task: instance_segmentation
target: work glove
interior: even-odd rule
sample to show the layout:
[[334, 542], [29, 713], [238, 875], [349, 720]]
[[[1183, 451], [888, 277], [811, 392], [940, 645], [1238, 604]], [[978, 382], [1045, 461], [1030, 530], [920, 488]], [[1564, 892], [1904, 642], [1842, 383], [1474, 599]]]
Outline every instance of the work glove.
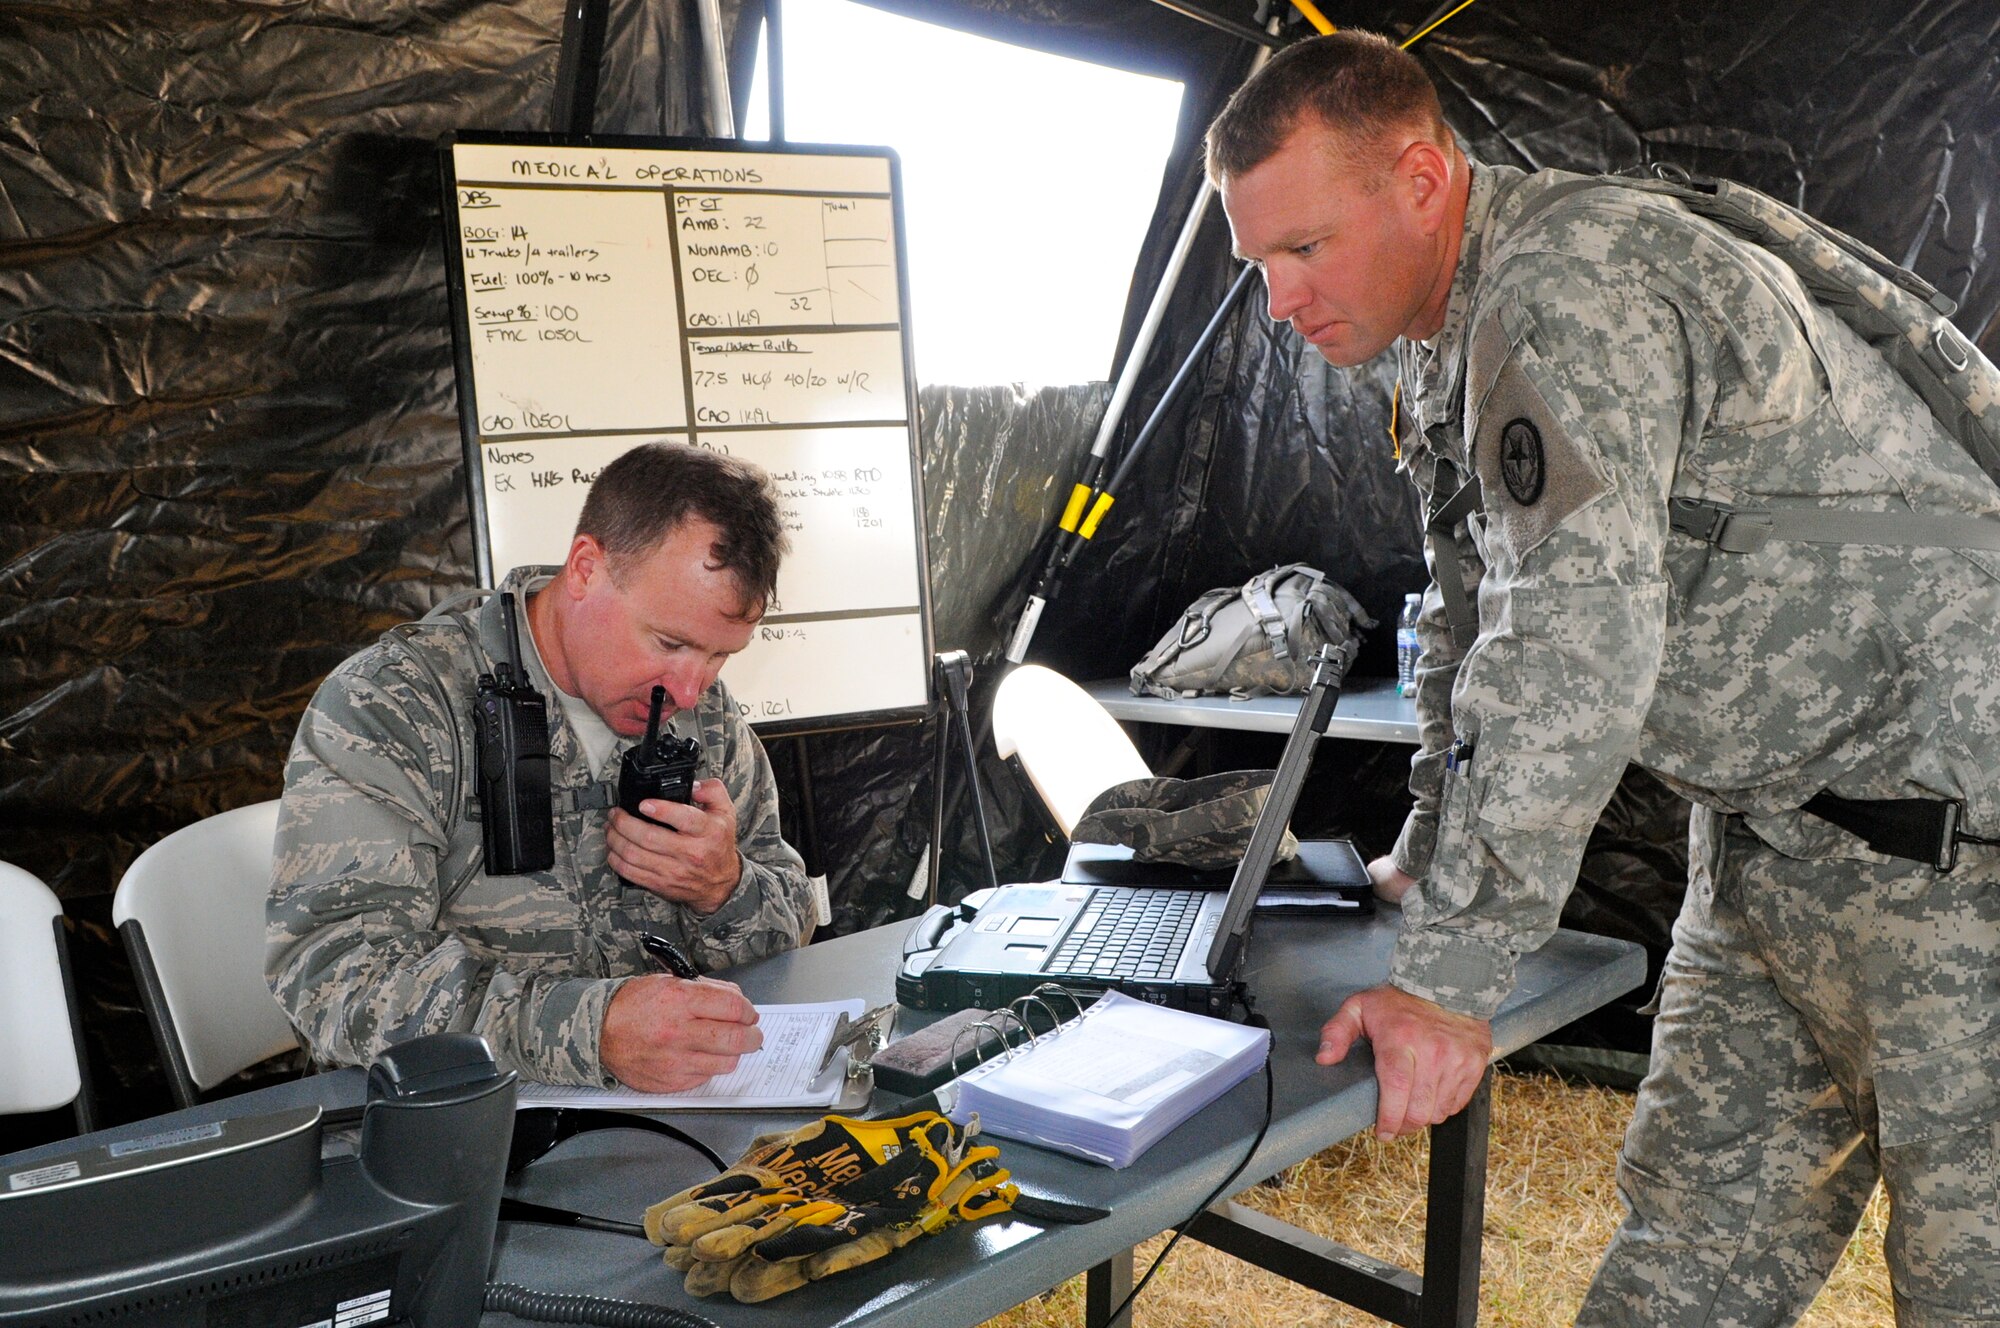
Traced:
[[[782, 1230], [753, 1242], [731, 1271], [728, 1288], [737, 1301], [755, 1304], [824, 1277], [885, 1257], [924, 1234], [941, 1230], [961, 1220], [974, 1220], [1010, 1210], [1018, 1193], [998, 1161], [999, 1149], [985, 1145], [968, 1149], [956, 1164], [906, 1186], [899, 1186], [869, 1202], [845, 1203], [836, 1198], [840, 1213], [803, 1212]], [[697, 1241], [697, 1259], [705, 1252]]]
[[896, 1118], [870, 1121], [830, 1114], [795, 1130], [757, 1136], [739, 1160], [715, 1178], [683, 1190], [647, 1208], [644, 1217], [645, 1232], [655, 1244], [684, 1247], [703, 1234], [778, 1207], [785, 1196], [823, 1198], [833, 1186], [860, 1177], [908, 1151], [915, 1135], [951, 1133], [957, 1128], [936, 1112], [922, 1112]]
[[726, 1172], [661, 1200], [646, 1211], [646, 1238], [659, 1245], [684, 1247], [701, 1234], [765, 1211], [784, 1193], [816, 1199], [841, 1182], [862, 1176], [910, 1148], [910, 1138], [921, 1131], [957, 1128], [933, 1111], [883, 1120], [857, 1120], [851, 1116], [823, 1116], [801, 1128], [757, 1136]]
[[768, 1299], [822, 1277], [884, 1257], [926, 1232], [1008, 1210], [1018, 1195], [992, 1146], [968, 1144], [975, 1127], [962, 1131], [940, 1116], [906, 1132], [906, 1146], [874, 1167], [834, 1184], [820, 1196], [770, 1186], [736, 1196], [732, 1217], [716, 1224], [671, 1223], [675, 1235], [707, 1225], [684, 1241], [667, 1240], [666, 1263], [684, 1272], [688, 1294], [705, 1297], [727, 1291], [745, 1304]]

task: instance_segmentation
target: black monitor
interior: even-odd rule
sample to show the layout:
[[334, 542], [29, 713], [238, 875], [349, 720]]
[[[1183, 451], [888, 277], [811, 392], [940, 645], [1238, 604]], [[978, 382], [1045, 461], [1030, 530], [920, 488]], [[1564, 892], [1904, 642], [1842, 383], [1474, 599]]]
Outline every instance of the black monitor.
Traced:
[[360, 1328], [374, 1324], [469, 1328], [479, 1321], [514, 1113], [514, 1074], [498, 1070], [482, 1038], [449, 1033], [413, 1041], [385, 1053], [371, 1069], [357, 1148], [322, 1150], [327, 1121], [317, 1105], [193, 1125], [52, 1154], [40, 1149], [34, 1162], [0, 1162], [0, 1327], [68, 1328], [110, 1323], [149, 1328]]

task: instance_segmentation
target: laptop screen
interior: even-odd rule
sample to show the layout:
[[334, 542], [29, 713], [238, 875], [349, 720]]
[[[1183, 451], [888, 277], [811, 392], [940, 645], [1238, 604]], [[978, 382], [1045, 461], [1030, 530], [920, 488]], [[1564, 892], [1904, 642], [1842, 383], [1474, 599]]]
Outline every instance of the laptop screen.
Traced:
[[1340, 679], [1353, 650], [1352, 642], [1335, 651], [1326, 646], [1314, 659], [1315, 671], [1282, 754], [1267, 798], [1230, 886], [1224, 910], [1205, 961], [1211, 982], [1228, 982], [1241, 959], [1256, 900], [1266, 880], [1319, 743], [1338, 701]]

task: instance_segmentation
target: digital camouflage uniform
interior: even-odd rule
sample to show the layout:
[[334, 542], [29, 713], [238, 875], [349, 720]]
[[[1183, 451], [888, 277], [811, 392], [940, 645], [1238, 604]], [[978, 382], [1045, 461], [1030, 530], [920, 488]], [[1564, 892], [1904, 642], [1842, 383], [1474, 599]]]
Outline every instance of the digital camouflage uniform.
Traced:
[[[445, 1030], [485, 1035], [502, 1064], [549, 1084], [610, 1085], [597, 1051], [604, 1010], [623, 978], [659, 971], [639, 943], [648, 928], [678, 942], [704, 971], [794, 948], [811, 932], [812, 902], [801, 859], [780, 835], [777, 792], [768, 761], [721, 682], [710, 687], [694, 712], [674, 715], [673, 731], [701, 742], [700, 777], [722, 779], [736, 811], [743, 874], [735, 893], [707, 918], [640, 888], [623, 887], [606, 858], [607, 809], [579, 805], [579, 794], [615, 779], [625, 739], [594, 773], [533, 651], [523, 650], [536, 689], [549, 699], [551, 781], [555, 796], [555, 865], [548, 871], [507, 877], [485, 875], [476, 802], [471, 704], [478, 675], [508, 657], [499, 596], [472, 610], [439, 612], [393, 630], [329, 675], [303, 718], [287, 764], [268, 914], [267, 978], [318, 1063], [363, 1066], [390, 1043]], [[501, 587], [520, 592], [555, 570], [527, 567], [510, 573]]]
[[1653, 1060], [1619, 1164], [1628, 1211], [1583, 1309], [1582, 1324], [1778, 1324], [1802, 1312], [1843, 1248], [1880, 1168], [1895, 1204], [1887, 1248], [1903, 1325], [2000, 1321], [2000, 852], [1968, 845], [1951, 875], [1882, 855], [1799, 807], [1823, 788], [1850, 799], [1961, 799], [1968, 831], [2000, 835], [2000, 553], [1783, 542], [1738, 555], [1670, 530], [1669, 496], [1735, 504], [2000, 516], [2000, 494], [1895, 372], [1831, 311], [1812, 304], [1787, 265], [1655, 195], [1591, 187], [1538, 208], [1537, 198], [1573, 176], [1474, 167], [1463, 249], [1443, 328], [1428, 344], [1400, 343], [1405, 389], [1421, 429], [1405, 458], [1431, 508], [1477, 473], [1485, 505], [1454, 537], [1480, 628], [1468, 650], [1451, 641], [1434, 578], [1422, 616], [1416, 804], [1392, 858], [1416, 878], [1391, 974], [1397, 986], [1462, 1012], [1489, 1017], [1512, 987], [1515, 958], [1552, 934], [1591, 828], [1629, 761], [1655, 772], [1694, 802], [1690, 888], [1662, 986]]

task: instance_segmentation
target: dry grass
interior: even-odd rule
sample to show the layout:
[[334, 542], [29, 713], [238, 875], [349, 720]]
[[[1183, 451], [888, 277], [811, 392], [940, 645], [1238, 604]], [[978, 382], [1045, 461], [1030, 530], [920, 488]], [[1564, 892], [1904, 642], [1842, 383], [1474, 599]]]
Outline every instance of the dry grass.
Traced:
[[[1632, 1108], [1632, 1095], [1535, 1076], [1501, 1073], [1495, 1082], [1480, 1299], [1482, 1328], [1544, 1328], [1571, 1323], [1608, 1238], [1622, 1217], [1613, 1181], [1615, 1152]], [[1427, 1142], [1421, 1137], [1385, 1145], [1363, 1136], [1334, 1147], [1286, 1173], [1279, 1185], [1254, 1187], [1238, 1201], [1406, 1268], [1420, 1269]], [[1190, 1241], [1183, 1241], [1139, 1300], [1134, 1328], [1358, 1328], [1383, 1322]], [[1878, 1191], [1858, 1234], [1800, 1328], [1891, 1328], [1893, 1317], [1881, 1248], [1887, 1206]], [[1075, 1279], [1043, 1297], [989, 1321], [985, 1328], [1073, 1328], [1083, 1322], [1083, 1279]], [[1161, 1237], [1140, 1247], [1140, 1275], [1165, 1242]]]

